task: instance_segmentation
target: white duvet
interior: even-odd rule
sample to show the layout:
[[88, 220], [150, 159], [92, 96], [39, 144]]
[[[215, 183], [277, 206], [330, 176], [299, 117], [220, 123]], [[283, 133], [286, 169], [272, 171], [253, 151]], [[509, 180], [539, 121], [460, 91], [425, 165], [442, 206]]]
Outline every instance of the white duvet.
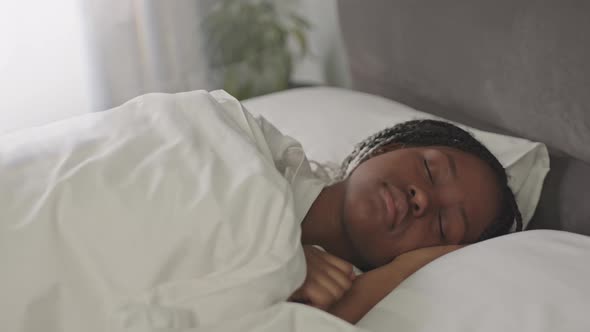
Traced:
[[304, 331], [312, 327], [345, 330], [353, 327], [312, 308], [282, 302], [304, 281], [305, 264], [299, 238], [300, 230], [290, 185], [277, 170], [273, 161], [281, 147], [271, 149], [258, 122], [244, 112], [237, 101], [223, 92], [197, 91], [173, 95], [163, 94], [144, 95], [108, 112], [92, 114], [3, 136], [0, 142], [0, 331], [115, 331], [119, 330], [158, 331], [199, 329], [224, 330], [265, 330]]

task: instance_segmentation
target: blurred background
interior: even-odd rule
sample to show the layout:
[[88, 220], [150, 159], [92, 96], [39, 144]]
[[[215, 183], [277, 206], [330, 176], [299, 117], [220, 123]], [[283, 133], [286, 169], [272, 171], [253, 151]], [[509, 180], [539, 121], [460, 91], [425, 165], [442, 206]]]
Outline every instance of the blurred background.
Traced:
[[242, 99], [300, 86], [323, 85], [349, 87], [350, 79], [339, 27], [336, 0], [62, 0], [54, 1], [32, 0], [0, 0], [0, 133], [57, 120], [79, 114], [112, 108], [136, 96], [150, 92], [176, 92], [204, 89], [210, 90], [222, 88]]

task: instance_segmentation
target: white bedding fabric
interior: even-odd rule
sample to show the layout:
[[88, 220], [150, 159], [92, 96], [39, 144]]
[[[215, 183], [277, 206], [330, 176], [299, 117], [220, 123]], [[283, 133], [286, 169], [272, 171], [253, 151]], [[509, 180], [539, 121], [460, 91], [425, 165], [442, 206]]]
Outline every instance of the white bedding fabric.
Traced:
[[281, 303], [303, 282], [306, 265], [300, 243], [299, 213], [294, 204], [291, 186], [275, 168], [275, 159], [288, 178], [305, 171], [304, 159], [294, 164], [291, 157], [299, 155], [288, 137], [275, 136], [268, 145], [265, 135], [273, 129], [245, 113], [236, 100], [223, 92], [198, 91], [173, 95], [152, 94], [137, 98], [117, 108], [3, 136], [0, 141], [0, 331], [129, 331], [176, 331], [203, 328], [207, 330], [308, 331], [321, 326], [329, 329], [354, 330], [341, 321], [322, 312], [298, 305]]
[[566, 232], [542, 230], [517, 233], [472, 245], [438, 259], [410, 277], [375, 307], [358, 325], [373, 331], [436, 332], [590, 332], [590, 263], [590, 237]]

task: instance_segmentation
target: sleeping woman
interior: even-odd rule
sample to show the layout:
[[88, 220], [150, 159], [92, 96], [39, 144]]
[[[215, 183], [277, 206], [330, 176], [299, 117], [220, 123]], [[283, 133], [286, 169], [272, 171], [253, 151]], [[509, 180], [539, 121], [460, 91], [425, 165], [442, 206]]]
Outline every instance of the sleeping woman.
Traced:
[[[102, 331], [101, 326], [194, 327], [221, 324], [274, 311], [320, 313], [284, 300], [308, 304], [355, 323], [407, 277], [437, 257], [465, 245], [507, 233], [514, 224], [521, 229], [521, 218], [503, 168], [495, 157], [470, 134], [449, 123], [430, 120], [409, 121], [384, 130], [361, 142], [344, 161], [339, 173], [321, 177], [322, 166], [313, 172], [301, 145], [262, 118], [254, 118], [236, 99], [222, 91], [195, 91], [177, 94], [147, 94], [117, 108], [6, 136], [0, 141], [0, 262], [3, 272], [0, 288], [10, 321], [0, 329], [13, 331], [25, 323], [44, 322], [49, 314], [58, 326], [71, 326], [73, 331]], [[353, 273], [353, 265], [366, 273]]]
[[[506, 234], [515, 223], [518, 230], [522, 228], [521, 217], [512, 192], [508, 185], [505, 170], [491, 152], [467, 132], [449, 123], [432, 120], [414, 120], [381, 131], [361, 142], [343, 163], [338, 181], [324, 188], [311, 206], [302, 224], [302, 237], [308, 270], [307, 277], [302, 287], [291, 296], [292, 301], [306, 303], [325, 310], [354, 324], [403, 280], [422, 266], [442, 255], [468, 244]], [[352, 265], [368, 272], [356, 277]], [[312, 245], [321, 246], [325, 251], [320, 250]]]

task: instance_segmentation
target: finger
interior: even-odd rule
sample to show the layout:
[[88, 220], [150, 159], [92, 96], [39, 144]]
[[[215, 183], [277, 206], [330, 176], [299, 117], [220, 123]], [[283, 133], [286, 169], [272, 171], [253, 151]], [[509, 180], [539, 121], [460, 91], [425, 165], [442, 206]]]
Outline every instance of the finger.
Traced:
[[353, 267], [353, 265], [346, 261], [336, 256], [326, 252], [322, 252], [318, 255], [327, 262], [341, 271], [345, 275], [350, 278], [350, 277], [354, 276]]
[[352, 279], [350, 275], [351, 274], [347, 274], [341, 270], [332, 265], [328, 265], [324, 267], [324, 273], [329, 277], [331, 282], [337, 285], [344, 291], [348, 290], [352, 285]]
[[301, 298], [302, 296], [301, 291], [301, 287], [294, 292], [289, 297], [287, 300], [288, 301], [293, 301], [298, 302]]
[[352, 264], [342, 260], [337, 257], [323, 251], [319, 251], [310, 256], [309, 263], [330, 276], [344, 291], [351, 287], [351, 281], [355, 279], [355, 277]]
[[309, 300], [306, 297], [303, 292], [303, 288], [300, 288], [292, 294], [287, 300], [287, 301], [291, 302], [295, 302], [305, 304], [309, 304]]
[[303, 289], [302, 290], [303, 300], [315, 307], [324, 310], [328, 309], [337, 299], [326, 289], [317, 283], [313, 283]]
[[[327, 273], [315, 275], [314, 282], [318, 284], [332, 295], [336, 299], [341, 298], [344, 293], [349, 289], [351, 284], [350, 280], [347, 280], [349, 284], [344, 286], [333, 278]], [[337, 272], [341, 279], [345, 279], [347, 278], [341, 274], [343, 273]]]

